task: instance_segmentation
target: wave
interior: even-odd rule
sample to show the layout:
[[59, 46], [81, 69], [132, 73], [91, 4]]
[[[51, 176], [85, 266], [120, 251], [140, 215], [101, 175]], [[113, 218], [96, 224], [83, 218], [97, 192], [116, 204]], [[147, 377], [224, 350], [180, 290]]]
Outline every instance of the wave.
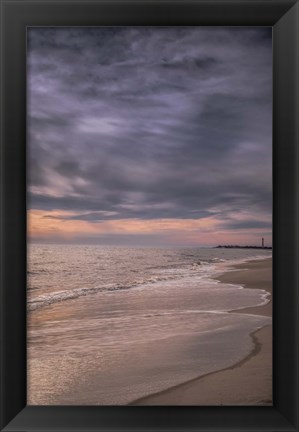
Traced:
[[[67, 300], [75, 299], [81, 297], [91, 294], [95, 294], [101, 292], [111, 292], [131, 289], [147, 285], [155, 284], [158, 282], [165, 282], [173, 280], [179, 280], [187, 276], [190, 276], [189, 270], [193, 268], [191, 265], [189, 268], [179, 268], [175, 274], [159, 275], [154, 275], [145, 279], [141, 279], [123, 284], [116, 283], [93, 287], [82, 287], [69, 290], [58, 291], [54, 293], [42, 295], [30, 300], [28, 300], [27, 305], [28, 310], [32, 311], [42, 307]], [[192, 272], [191, 276], [203, 276], [203, 272]], [[197, 266], [196, 262], [194, 265]]]
[[75, 299], [82, 296], [85, 296], [91, 293], [95, 293], [103, 291], [116, 290], [116, 289], [120, 290], [123, 287], [104, 286], [102, 287], [86, 287], [78, 288], [71, 290], [59, 291], [52, 294], [44, 295], [38, 297], [28, 301], [28, 310], [35, 310], [41, 307], [48, 306], [54, 303], [57, 303], [66, 300]]
[[[259, 256], [238, 260], [228, 260], [220, 258], [214, 258], [196, 261], [192, 263], [186, 263], [185, 267], [177, 267], [172, 265], [160, 266], [158, 268], [164, 272], [174, 270], [175, 272], [153, 275], [145, 279], [140, 279], [126, 283], [121, 283], [109, 284], [92, 287], [83, 287], [59, 291], [49, 294], [42, 295], [28, 300], [27, 305], [28, 310], [32, 311], [52, 304], [61, 302], [66, 300], [70, 300], [92, 294], [96, 294], [100, 292], [110, 292], [127, 290], [153, 284], [160, 282], [165, 282], [173, 280], [180, 280], [186, 277], [197, 277], [201, 278], [209, 277], [213, 274], [217, 273], [216, 269], [217, 263], [222, 263], [227, 262], [233, 265], [236, 263], [247, 262], [256, 259], [263, 259], [268, 257]], [[231, 268], [226, 268], [222, 271], [231, 271]], [[36, 286], [34, 290], [35, 292], [38, 288]]]

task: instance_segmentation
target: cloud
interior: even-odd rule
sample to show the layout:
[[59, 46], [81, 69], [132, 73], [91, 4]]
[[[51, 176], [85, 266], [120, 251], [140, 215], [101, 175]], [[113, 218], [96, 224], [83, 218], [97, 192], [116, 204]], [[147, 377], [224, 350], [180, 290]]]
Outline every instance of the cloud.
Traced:
[[[72, 212], [70, 218], [95, 223], [103, 220], [144, 219], [199, 219], [215, 214], [224, 221], [232, 211], [236, 215], [246, 207], [255, 213], [255, 225], [266, 215], [271, 215], [272, 201], [271, 167], [272, 127], [271, 115], [272, 107], [272, 56], [271, 28], [129, 27], [85, 28], [30, 28], [28, 32], [28, 205], [31, 210]], [[231, 230], [238, 228], [232, 224], [225, 227]]]

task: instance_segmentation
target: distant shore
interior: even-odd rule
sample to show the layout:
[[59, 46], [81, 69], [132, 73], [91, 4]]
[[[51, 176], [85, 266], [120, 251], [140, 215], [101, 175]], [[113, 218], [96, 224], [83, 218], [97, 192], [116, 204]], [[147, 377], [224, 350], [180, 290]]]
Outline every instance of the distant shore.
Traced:
[[[254, 347], [247, 357], [232, 366], [219, 371], [213, 372], [155, 394], [141, 398], [130, 405], [232, 405], [272, 405], [272, 325], [268, 325], [250, 334]], [[242, 284], [245, 288], [262, 289], [268, 292], [271, 297], [268, 303], [261, 306], [251, 307], [233, 311], [230, 313], [242, 313], [267, 316], [272, 316], [272, 258], [257, 260], [234, 266], [233, 270], [214, 277], [222, 283]]]
[[247, 245], [243, 246], [239, 245], [219, 245], [215, 247], [216, 249], [220, 248], [231, 249], [255, 249], [268, 250], [272, 250], [272, 246], [261, 246]]

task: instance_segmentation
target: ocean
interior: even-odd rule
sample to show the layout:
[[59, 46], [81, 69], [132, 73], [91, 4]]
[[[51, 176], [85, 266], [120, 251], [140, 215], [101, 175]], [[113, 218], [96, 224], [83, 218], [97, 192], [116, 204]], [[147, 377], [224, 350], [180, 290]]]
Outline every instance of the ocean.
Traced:
[[27, 332], [28, 376], [28, 405], [122, 405], [197, 377], [235, 364], [247, 355], [253, 347], [250, 333], [272, 322], [270, 317], [238, 313], [238, 309], [267, 303], [267, 292], [256, 289], [245, 289], [241, 286], [219, 283], [214, 277], [226, 271], [232, 271], [233, 264], [269, 257], [273, 254], [268, 250], [197, 248], [136, 248], [72, 245], [48, 245], [28, 244], [27, 307], [28, 311]]

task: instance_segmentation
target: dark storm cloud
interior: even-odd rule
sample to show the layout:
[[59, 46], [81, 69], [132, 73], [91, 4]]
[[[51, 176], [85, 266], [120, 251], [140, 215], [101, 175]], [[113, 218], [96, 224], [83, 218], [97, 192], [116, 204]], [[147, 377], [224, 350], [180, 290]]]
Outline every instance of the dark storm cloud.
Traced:
[[31, 28], [28, 32], [28, 59], [29, 205], [31, 209], [72, 211], [75, 215], [69, 218], [93, 221], [111, 219], [199, 218], [214, 214], [224, 219], [228, 213], [241, 211], [245, 207], [264, 217], [271, 214], [271, 29], [259, 28]]

